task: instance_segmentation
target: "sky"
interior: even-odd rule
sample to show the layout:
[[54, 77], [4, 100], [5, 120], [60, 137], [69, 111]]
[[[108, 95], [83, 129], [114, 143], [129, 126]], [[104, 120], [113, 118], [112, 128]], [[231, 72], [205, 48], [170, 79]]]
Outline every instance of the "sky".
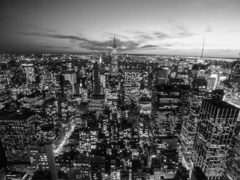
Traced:
[[175, 55], [201, 56], [204, 38], [205, 42], [203, 56], [208, 57], [225, 57], [238, 58], [240, 50], [240, 0], [22, 0], [0, 0], [0, 54], [5, 53], [71, 53], [94, 52], [110, 52], [113, 45], [113, 37], [116, 37], [118, 49], [119, 53], [129, 53]]

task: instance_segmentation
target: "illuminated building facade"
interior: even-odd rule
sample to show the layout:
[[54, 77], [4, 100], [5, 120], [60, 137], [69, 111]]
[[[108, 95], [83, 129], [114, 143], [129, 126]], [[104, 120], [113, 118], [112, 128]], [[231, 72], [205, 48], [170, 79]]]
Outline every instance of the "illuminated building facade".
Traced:
[[74, 179], [89, 180], [90, 180], [90, 174], [91, 168], [90, 166], [91, 162], [90, 157], [86, 156], [77, 155], [74, 159], [73, 164], [73, 166], [70, 171], [70, 178]]
[[1, 71], [0, 72], [0, 91], [4, 89], [5, 89], [5, 87], [8, 83], [6, 76], [3, 70]]
[[91, 159], [91, 174], [92, 178], [90, 179], [96, 180], [100, 178], [101, 180], [104, 176], [105, 172], [105, 157], [97, 156], [93, 157]]
[[240, 179], [240, 122], [238, 118], [237, 127], [236, 125], [234, 136], [232, 140], [232, 148], [230, 148], [228, 157], [227, 157], [226, 161], [226, 165], [225, 170], [226, 168], [226, 173], [225, 175], [226, 177], [231, 179], [232, 180], [236, 180]]
[[157, 82], [157, 84], [167, 84], [168, 82], [169, 69], [162, 69], [158, 70], [156, 78]]
[[31, 168], [33, 172], [36, 171], [49, 169], [48, 163], [47, 160], [46, 148], [45, 147], [42, 143], [37, 143], [30, 145], [30, 154]]
[[97, 95], [100, 94], [100, 83], [99, 78], [100, 80], [99, 75], [99, 67], [97, 62], [95, 62], [93, 66], [93, 78], [94, 84], [93, 89], [93, 93]]
[[131, 103], [132, 101], [136, 103], [137, 104], [139, 100], [140, 94], [139, 90], [140, 88], [140, 82], [142, 79], [142, 77], [141, 70], [131, 69], [125, 69], [124, 72], [124, 85], [123, 83], [124, 89], [124, 104], [126, 105]]
[[156, 126], [161, 134], [166, 136], [171, 134], [172, 135], [176, 133], [177, 124], [179, 120], [177, 116], [176, 116], [179, 110], [181, 92], [179, 88], [169, 85], [157, 85], [159, 86], [155, 86], [155, 88], [153, 92], [153, 100], [152, 117]]
[[35, 81], [35, 71], [34, 64], [30, 63], [26, 64], [23, 64], [21, 65], [26, 75], [27, 81], [29, 83], [33, 83], [31, 82]]
[[161, 176], [162, 176], [166, 179], [174, 178], [178, 168], [178, 138], [175, 136], [169, 136], [167, 137], [163, 137], [161, 138], [161, 142], [162, 143], [158, 144], [157, 152], [159, 149], [160, 159], [160, 168], [161, 166], [160, 172]]
[[212, 91], [216, 89], [217, 83], [217, 77], [208, 77], [207, 80], [207, 90], [211, 92]]
[[0, 90], [0, 109], [4, 108], [6, 103], [9, 102], [9, 96], [7, 90], [3, 89], [4, 90]]
[[193, 161], [195, 166], [199, 166], [208, 178], [209, 179], [219, 179], [223, 175], [224, 169], [224, 162], [225, 162], [230, 144], [233, 137], [235, 127], [237, 123], [237, 119], [239, 114], [239, 109], [221, 100], [204, 99], [201, 107], [196, 132], [197, 134], [195, 138], [193, 148], [194, 148], [193, 155]]
[[89, 111], [103, 111], [103, 107], [105, 100], [105, 96], [100, 94], [96, 95], [94, 93], [91, 98], [88, 107], [89, 105]]
[[182, 72], [180, 73], [178, 72], [176, 77], [179, 79], [180, 79], [184, 80], [184, 84], [186, 85], [190, 85], [190, 81], [189, 74], [188, 72]]
[[198, 122], [199, 112], [200, 108], [202, 104], [202, 101], [205, 96], [207, 84], [207, 80], [206, 82], [205, 78], [195, 78], [192, 83], [189, 100], [190, 104], [190, 111], [189, 116], [186, 116], [186, 118], [184, 122], [183, 123], [181, 134], [181, 138], [182, 144], [184, 151], [184, 157], [187, 163], [189, 163], [191, 162], [193, 147], [194, 138], [196, 134], [197, 120]]
[[29, 151], [30, 153], [29, 145], [33, 140], [35, 136], [35, 125], [34, 121], [35, 119], [35, 115], [29, 114], [27, 115], [14, 113], [4, 112], [0, 114], [0, 138], [2, 142], [5, 152], [7, 160], [7, 162], [12, 163], [23, 163], [30, 164], [30, 160]]

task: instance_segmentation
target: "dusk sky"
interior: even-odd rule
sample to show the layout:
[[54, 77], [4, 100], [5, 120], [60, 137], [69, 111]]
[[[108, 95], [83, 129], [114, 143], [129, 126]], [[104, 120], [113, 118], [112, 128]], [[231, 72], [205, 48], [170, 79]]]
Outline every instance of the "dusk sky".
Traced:
[[204, 37], [205, 41], [204, 56], [223, 57], [231, 57], [235, 58], [239, 57], [240, 47], [240, 0], [2, 0], [0, 3], [0, 53], [67, 53], [98, 52], [109, 51], [113, 43], [114, 33], [117, 39], [118, 51], [122, 53], [139, 53], [154, 54], [177, 55], [200, 56]]

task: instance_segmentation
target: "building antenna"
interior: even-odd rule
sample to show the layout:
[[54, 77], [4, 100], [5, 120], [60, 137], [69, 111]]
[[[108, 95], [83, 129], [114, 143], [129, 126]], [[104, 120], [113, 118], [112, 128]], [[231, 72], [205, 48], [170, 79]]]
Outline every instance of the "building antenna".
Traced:
[[205, 38], [204, 38], [202, 50], [201, 57], [202, 60], [204, 48], [205, 41]]

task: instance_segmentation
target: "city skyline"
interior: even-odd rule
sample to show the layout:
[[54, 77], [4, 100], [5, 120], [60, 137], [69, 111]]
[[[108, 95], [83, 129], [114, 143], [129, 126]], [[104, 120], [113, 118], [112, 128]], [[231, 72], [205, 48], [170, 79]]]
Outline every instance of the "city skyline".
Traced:
[[195, 56], [201, 56], [203, 41], [205, 37], [205, 44], [203, 56], [208, 57], [224, 57], [239, 58], [240, 42], [237, 38], [240, 34], [240, 26], [238, 22], [240, 15], [238, 8], [240, 4], [239, 0], [233, 0], [229, 1], [223, 0], [196, 0], [192, 1], [188, 0], [152, 1], [135, 0], [127, 1], [111, 1], [107, 0], [95, 1], [44, 1], [15, 1], [12, 0], [0, 2], [0, 32], [1, 30], [0, 39], [1, 43], [0, 48], [0, 53], [71, 53], [94, 52], [109, 52], [113, 44], [113, 36], [115, 35], [117, 40], [118, 50], [121, 53], [178, 55]]

